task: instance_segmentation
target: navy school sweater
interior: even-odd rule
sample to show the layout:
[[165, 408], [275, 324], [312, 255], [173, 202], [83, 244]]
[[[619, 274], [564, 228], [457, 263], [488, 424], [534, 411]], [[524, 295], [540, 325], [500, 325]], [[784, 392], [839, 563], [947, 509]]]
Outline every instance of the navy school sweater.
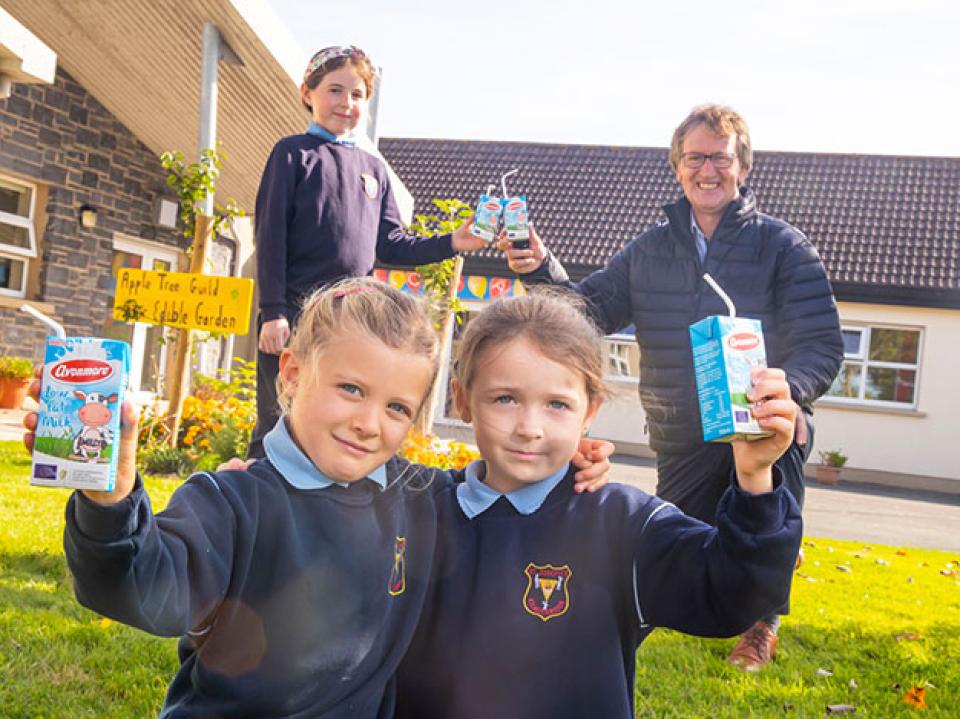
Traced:
[[418, 481], [431, 471], [394, 459], [387, 464], [388, 487], [383, 491], [370, 480], [325, 489], [299, 490], [287, 483], [267, 460], [258, 462], [247, 471], [194, 475], [174, 493], [166, 510], [154, 515], [139, 477], [133, 494], [116, 505], [102, 507], [77, 492], [69, 499], [64, 546], [79, 602], [99, 613], [157, 635], [179, 636], [180, 666], [167, 694], [161, 718], [253, 717], [383, 719], [393, 715], [393, 677], [420, 616], [436, 537], [434, 494], [447, 480], [440, 472], [424, 490]]
[[464, 719], [502, 717], [557, 719], [633, 717], [636, 648], [654, 627], [662, 626], [701, 636], [732, 636], [786, 601], [803, 525], [797, 503], [779, 484], [773, 493], [751, 496], [732, 486], [720, 501], [716, 529], [683, 514], [673, 506], [631, 487], [613, 483], [594, 494], [574, 494], [571, 470], [534, 514], [523, 516], [503, 497], [471, 521], [461, 510], [453, 487], [444, 488], [437, 499], [439, 526], [434, 575], [421, 623], [398, 675], [397, 719]]
[[434, 262], [453, 256], [450, 234], [422, 239], [405, 233], [383, 161], [359, 148], [340, 145], [307, 133], [283, 138], [274, 147], [266, 163], [256, 199], [255, 229], [259, 300], [262, 319], [268, 321], [284, 316], [293, 321], [304, 297], [319, 286], [347, 277], [369, 275], [376, 259], [388, 264], [412, 266]]

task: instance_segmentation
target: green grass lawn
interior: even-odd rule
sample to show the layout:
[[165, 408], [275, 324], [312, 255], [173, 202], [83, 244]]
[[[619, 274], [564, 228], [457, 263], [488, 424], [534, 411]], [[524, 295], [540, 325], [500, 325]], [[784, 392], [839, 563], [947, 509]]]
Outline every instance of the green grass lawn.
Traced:
[[[854, 705], [858, 717], [960, 717], [960, 557], [946, 553], [819, 539], [806, 540], [806, 559], [794, 582], [793, 614], [783, 622], [778, 662], [758, 675], [745, 675], [723, 662], [734, 640], [700, 640], [665, 631], [656, 631], [638, 652], [637, 715], [643, 717], [824, 717], [827, 705]], [[175, 640], [156, 638], [99, 617], [76, 604], [62, 551], [63, 512], [67, 491], [28, 486], [29, 459], [17, 442], [0, 443], [0, 718], [125, 718], [155, 716], [176, 666]], [[177, 482], [150, 478], [147, 483], [156, 508], [164, 505]], [[926, 712], [904, 704], [904, 692], [926, 681]], [[581, 663], [584, 672], [590, 672], [590, 659], [572, 648], [568, 661]]]

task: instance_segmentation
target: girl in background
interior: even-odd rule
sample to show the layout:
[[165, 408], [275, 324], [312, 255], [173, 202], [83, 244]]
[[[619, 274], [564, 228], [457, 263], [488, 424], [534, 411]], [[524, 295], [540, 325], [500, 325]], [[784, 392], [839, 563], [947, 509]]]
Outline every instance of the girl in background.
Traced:
[[304, 134], [282, 138], [273, 148], [265, 167], [256, 200], [255, 219], [257, 282], [259, 297], [257, 384], [258, 418], [247, 456], [263, 457], [263, 436], [273, 427], [280, 413], [275, 392], [279, 358], [297, 321], [302, 301], [314, 290], [344, 278], [369, 275], [376, 260], [393, 265], [414, 266], [443, 260], [458, 253], [483, 248], [485, 241], [471, 234], [472, 223], [466, 224], [452, 234], [421, 239], [405, 233], [383, 160], [356, 146], [353, 132], [364, 127], [377, 71], [363, 51], [353, 46], [334, 46], [319, 51], [309, 60], [300, 90], [301, 99], [312, 120]]

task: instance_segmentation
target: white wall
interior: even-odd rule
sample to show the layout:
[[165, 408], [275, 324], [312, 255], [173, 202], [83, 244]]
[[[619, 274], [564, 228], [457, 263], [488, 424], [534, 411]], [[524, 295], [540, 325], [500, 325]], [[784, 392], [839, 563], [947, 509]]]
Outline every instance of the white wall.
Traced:
[[840, 320], [845, 323], [884, 324], [923, 328], [916, 411], [887, 410], [833, 404], [823, 397], [815, 406], [816, 450], [840, 449], [849, 457], [848, 466], [852, 468], [926, 476], [960, 481], [960, 311], [901, 307], [852, 303], [839, 303]]

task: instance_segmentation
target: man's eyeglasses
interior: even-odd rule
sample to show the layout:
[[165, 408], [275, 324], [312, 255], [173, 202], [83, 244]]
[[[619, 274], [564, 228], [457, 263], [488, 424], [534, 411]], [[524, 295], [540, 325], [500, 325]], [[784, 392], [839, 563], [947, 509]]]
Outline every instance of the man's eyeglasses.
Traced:
[[716, 169], [726, 169], [730, 168], [736, 158], [735, 154], [724, 152], [719, 152], [708, 154], [693, 152], [681, 153], [681, 160], [684, 166], [689, 169], [700, 169], [708, 159]]

